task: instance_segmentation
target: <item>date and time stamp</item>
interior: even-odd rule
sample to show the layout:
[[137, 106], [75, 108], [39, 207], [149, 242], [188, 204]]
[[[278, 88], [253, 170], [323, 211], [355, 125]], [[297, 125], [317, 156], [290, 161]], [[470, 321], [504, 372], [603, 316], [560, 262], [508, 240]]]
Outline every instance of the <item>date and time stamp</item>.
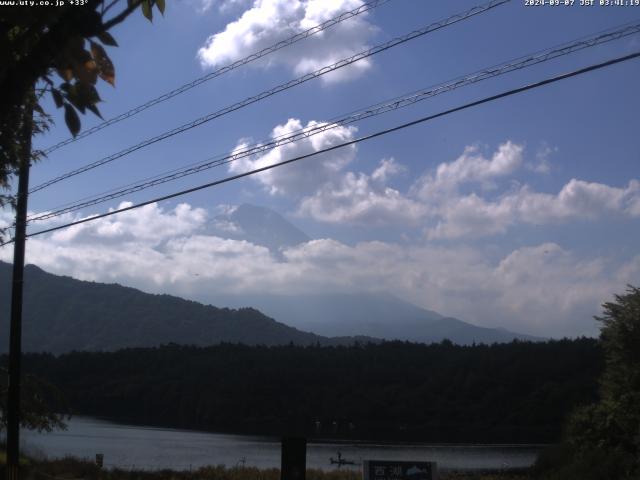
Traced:
[[[640, 0], [521, 0], [523, 6], [528, 7], [621, 7], [640, 7]], [[80, 6], [88, 4], [88, 0], [0, 0], [0, 6], [25, 6], [29, 7], [40, 6], [56, 6], [75, 5]]]
[[[522, 4], [526, 7], [572, 7], [576, 6], [581, 7], [640, 7], [640, 0], [522, 0]], [[75, 5], [80, 6], [88, 4], [88, 0], [0, 0], [0, 6], [56, 6]]]
[[523, 0], [523, 5], [527, 7], [571, 7], [575, 6], [584, 7], [640, 7], [640, 0]]

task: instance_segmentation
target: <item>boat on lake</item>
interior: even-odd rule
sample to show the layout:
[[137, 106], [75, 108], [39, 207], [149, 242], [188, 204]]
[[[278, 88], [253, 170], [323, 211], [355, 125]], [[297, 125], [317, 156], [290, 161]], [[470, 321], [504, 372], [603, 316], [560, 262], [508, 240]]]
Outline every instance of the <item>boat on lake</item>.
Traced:
[[339, 450], [337, 453], [337, 459], [330, 457], [330, 464], [335, 465], [341, 466], [344, 465], [358, 465], [355, 461], [343, 458], [341, 453]]

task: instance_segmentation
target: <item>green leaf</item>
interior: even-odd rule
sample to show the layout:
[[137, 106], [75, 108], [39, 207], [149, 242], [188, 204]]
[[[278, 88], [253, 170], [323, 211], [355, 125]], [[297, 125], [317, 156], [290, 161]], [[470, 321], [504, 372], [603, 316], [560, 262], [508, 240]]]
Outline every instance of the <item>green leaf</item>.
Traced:
[[59, 90], [55, 89], [52, 89], [52, 95], [57, 108], [61, 108], [63, 106], [64, 102], [62, 95]]
[[152, 21], [152, 12], [150, 0], [142, 0], [141, 5], [143, 15], [150, 21]]
[[158, 8], [162, 15], [164, 15], [164, 13], [166, 5], [165, 0], [156, 0], [156, 4]]
[[65, 113], [65, 121], [67, 126], [74, 137], [79, 133], [81, 125], [80, 120], [77, 113], [73, 107], [68, 103], [64, 103]]
[[98, 38], [103, 44], [111, 46], [117, 47], [118, 45], [116, 41], [109, 32], [105, 31], [97, 35]]

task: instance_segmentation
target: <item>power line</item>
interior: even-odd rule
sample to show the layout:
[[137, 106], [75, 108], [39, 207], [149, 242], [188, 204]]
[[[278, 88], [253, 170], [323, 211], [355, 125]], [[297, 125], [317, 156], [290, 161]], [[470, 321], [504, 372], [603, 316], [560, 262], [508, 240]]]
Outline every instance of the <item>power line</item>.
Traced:
[[43, 153], [48, 154], [64, 146], [93, 134], [111, 125], [118, 123], [139, 113], [153, 106], [168, 100], [208, 81], [284, 48], [292, 45], [315, 34], [334, 26], [344, 21], [376, 8], [391, 0], [373, 0], [315, 26], [303, 31], [263, 49], [218, 69], [146, 102], [82, 132], [75, 137], [71, 137], [49, 147], [45, 149]]
[[472, 8], [462, 13], [453, 15], [443, 20], [431, 24], [341, 60], [333, 64], [284, 83], [265, 91], [188, 123], [180, 126], [84, 166], [61, 175], [32, 188], [29, 193], [34, 193], [66, 179], [80, 174], [116, 160], [145, 147], [196, 127], [222, 116], [247, 106], [321, 76], [402, 44], [432, 32], [454, 24], [490, 10], [511, 1], [512, 0], [492, 0], [487, 3]]
[[141, 181], [113, 189], [98, 196], [90, 197], [66, 204], [52, 211], [30, 217], [29, 222], [49, 219], [124, 196], [235, 161], [239, 159], [261, 153], [289, 143], [293, 143], [331, 129], [408, 106], [446, 92], [496, 76], [522, 69], [588, 48], [640, 32], [640, 22], [620, 26], [567, 43], [520, 57], [514, 60], [490, 67], [447, 82], [386, 101], [312, 127], [300, 129], [290, 133], [281, 135], [263, 143], [259, 143], [249, 147], [234, 151], [230, 154], [220, 155], [192, 165], [160, 174]]
[[[616, 58], [567, 73], [545, 79], [532, 84], [510, 90], [472, 102], [441, 112], [423, 117], [397, 126], [386, 129], [346, 142], [270, 165], [177, 192], [159, 197], [133, 205], [114, 210], [29, 234], [26, 237], [37, 236], [110, 216], [139, 208], [151, 204], [175, 198], [187, 194], [236, 180], [308, 158], [369, 140], [410, 127], [441, 117], [523, 92], [534, 89], [573, 77], [640, 57], [640, 51], [631, 54]], [[3, 246], [14, 241], [12, 239], [1, 244]]]

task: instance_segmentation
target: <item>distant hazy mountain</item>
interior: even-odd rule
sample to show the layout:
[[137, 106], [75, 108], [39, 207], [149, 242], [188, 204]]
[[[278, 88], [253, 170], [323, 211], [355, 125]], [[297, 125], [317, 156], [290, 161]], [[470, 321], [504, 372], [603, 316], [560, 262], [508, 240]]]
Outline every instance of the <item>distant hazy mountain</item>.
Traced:
[[[209, 306], [168, 295], [155, 295], [119, 285], [80, 281], [69, 277], [52, 275], [33, 265], [28, 265], [25, 270], [23, 333], [23, 350], [35, 352], [45, 351], [59, 353], [74, 350], [113, 350], [126, 347], [153, 346], [170, 343], [198, 345], [204, 346], [224, 342], [269, 345], [288, 344], [292, 342], [299, 345], [353, 343], [355, 339], [329, 339], [284, 325], [251, 308], [234, 310]], [[2, 337], [0, 353], [8, 350], [8, 325], [10, 294], [11, 265], [0, 261], [0, 330]]]
[[536, 341], [542, 339], [512, 332], [499, 328], [485, 328], [476, 326], [452, 317], [446, 317], [433, 311], [423, 309], [388, 294], [366, 294], [326, 294], [287, 296], [268, 295], [254, 296], [244, 298], [234, 297], [218, 298], [216, 303], [238, 307], [244, 305], [251, 305], [270, 316], [292, 327], [326, 336], [346, 336], [361, 335], [389, 340], [395, 339], [426, 343], [438, 342], [444, 339], [448, 339], [458, 344], [509, 342], [515, 339]]
[[240, 240], [245, 240], [253, 244], [267, 247], [274, 253], [278, 253], [284, 248], [294, 246], [309, 241], [310, 237], [286, 220], [278, 213], [270, 209], [247, 204], [231, 208], [227, 213], [215, 217], [207, 229], [207, 233], [226, 238]]
[[[447, 317], [433, 311], [426, 310], [387, 294], [319, 294], [314, 295], [280, 296], [274, 295], [222, 296], [201, 298], [204, 302], [238, 308], [251, 306], [290, 326], [325, 336], [351, 336], [360, 335], [391, 340], [396, 339], [427, 343], [438, 342], [446, 338], [458, 344], [508, 342], [514, 339], [535, 340], [541, 339], [500, 329], [478, 327], [455, 318]], [[228, 213], [216, 217], [209, 228], [209, 233], [224, 237], [248, 241], [254, 244], [268, 247], [278, 258], [282, 249], [310, 241], [308, 236], [277, 213], [267, 208], [245, 204], [230, 209]]]
[[[458, 344], [508, 342], [515, 338], [534, 339], [503, 330], [482, 328], [420, 308], [389, 295], [311, 295], [291, 297], [265, 296], [227, 299], [228, 305], [253, 305], [264, 311], [267, 316], [254, 308], [219, 308], [167, 295], [155, 295], [119, 285], [80, 281], [69, 277], [52, 275], [33, 265], [28, 265], [25, 270], [23, 337], [23, 351], [45, 351], [60, 353], [75, 350], [113, 350], [126, 347], [155, 346], [168, 343], [208, 345], [224, 342], [271, 345], [294, 343], [300, 345], [320, 344], [331, 345], [397, 339], [429, 343], [449, 339]], [[7, 350], [11, 265], [0, 261], [0, 329], [5, 339], [0, 345], [0, 353]]]
[[[125, 347], [152, 346], [169, 343], [207, 345], [223, 342], [272, 345], [294, 343], [300, 345], [316, 344], [337, 344], [398, 339], [425, 343], [438, 342], [446, 338], [458, 344], [508, 342], [514, 339], [534, 340], [538, 339], [500, 329], [483, 328], [421, 308], [387, 294], [328, 294], [285, 296], [263, 295], [200, 298], [203, 302], [237, 309], [214, 307], [168, 295], [154, 295], [118, 285], [87, 282], [50, 274], [30, 264], [25, 271], [25, 290], [23, 343], [25, 351], [48, 351], [58, 353], [73, 350], [112, 350]], [[250, 205], [241, 205], [216, 218], [209, 227], [209, 233], [244, 240], [267, 247], [278, 257], [285, 248], [309, 241], [309, 237], [274, 211]], [[11, 265], [0, 261], [0, 332], [8, 334]], [[7, 351], [7, 340], [0, 342], [0, 352]]]

